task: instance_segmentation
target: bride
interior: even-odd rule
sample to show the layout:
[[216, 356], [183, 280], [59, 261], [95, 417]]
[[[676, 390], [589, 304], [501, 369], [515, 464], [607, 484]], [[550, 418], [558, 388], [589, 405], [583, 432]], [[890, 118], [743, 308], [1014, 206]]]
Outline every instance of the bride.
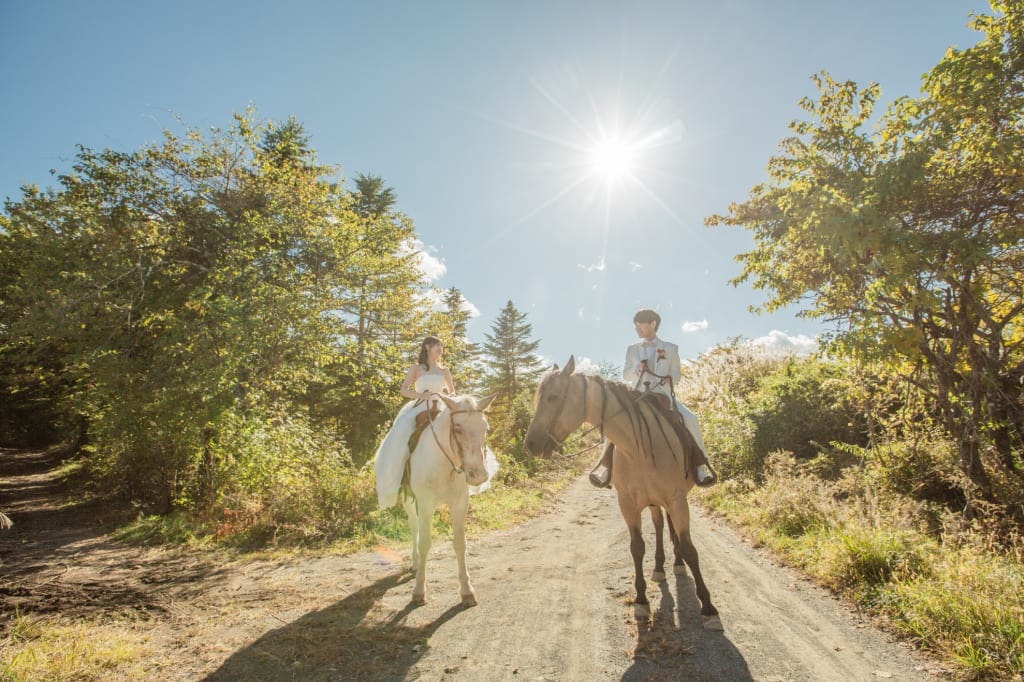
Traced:
[[[406, 463], [410, 455], [408, 444], [415, 428], [417, 415], [428, 410], [435, 411], [446, 409], [446, 405], [438, 396], [442, 394], [454, 394], [454, 386], [450, 371], [442, 362], [443, 348], [442, 342], [437, 337], [427, 336], [420, 345], [418, 362], [409, 368], [401, 385], [400, 394], [411, 400], [401, 408], [375, 454], [374, 465], [379, 506], [384, 509], [394, 506], [397, 502]], [[487, 447], [485, 464], [489, 477], [482, 485], [469, 487], [470, 495], [490, 488], [490, 480], [498, 469], [498, 463], [492, 451]]]

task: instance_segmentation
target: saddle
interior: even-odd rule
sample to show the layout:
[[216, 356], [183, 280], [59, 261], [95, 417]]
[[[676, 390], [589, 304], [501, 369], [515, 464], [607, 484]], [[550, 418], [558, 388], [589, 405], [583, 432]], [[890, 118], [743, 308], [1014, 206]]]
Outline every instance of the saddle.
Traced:
[[437, 407], [430, 407], [428, 410], [415, 414], [415, 426], [412, 434], [408, 442], [409, 451], [410, 453], [414, 451], [421, 435], [428, 426], [436, 417], [441, 410]]

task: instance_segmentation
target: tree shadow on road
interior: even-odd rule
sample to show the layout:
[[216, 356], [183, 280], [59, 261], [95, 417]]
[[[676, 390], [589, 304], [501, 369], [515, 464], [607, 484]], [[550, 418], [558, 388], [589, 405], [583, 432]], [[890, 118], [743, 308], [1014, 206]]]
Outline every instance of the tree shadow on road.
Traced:
[[230, 680], [263, 681], [290, 679], [316, 681], [341, 680], [360, 682], [402, 680], [427, 650], [429, 637], [440, 627], [466, 609], [461, 603], [452, 606], [431, 622], [415, 627], [403, 622], [417, 607], [411, 603], [396, 613], [380, 614], [375, 607], [389, 590], [411, 578], [407, 572], [389, 575], [326, 608], [306, 614], [292, 623], [268, 632], [250, 645], [230, 656], [220, 667], [205, 678], [206, 682], [222, 682]]
[[[674, 576], [675, 592], [678, 597], [678, 605], [669, 588], [669, 580], [652, 583], [660, 590], [660, 600], [652, 599], [652, 617], [637, 617], [637, 642], [633, 654], [633, 663], [622, 675], [623, 682], [649, 682], [677, 680], [719, 680], [733, 682], [747, 682], [753, 680], [747, 664], [739, 650], [729, 641], [727, 632], [705, 631], [703, 627], [693, 581], [688, 575]], [[727, 616], [722, 616], [727, 628]]]

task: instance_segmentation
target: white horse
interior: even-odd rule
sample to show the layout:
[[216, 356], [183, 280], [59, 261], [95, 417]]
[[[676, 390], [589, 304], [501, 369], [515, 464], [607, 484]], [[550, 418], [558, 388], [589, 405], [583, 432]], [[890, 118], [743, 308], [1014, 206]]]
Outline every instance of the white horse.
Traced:
[[484, 414], [495, 395], [479, 400], [471, 396], [440, 396], [447, 406], [422, 432], [410, 459], [409, 486], [413, 496], [405, 496], [403, 502], [408, 518], [412, 539], [412, 562], [416, 580], [412, 598], [413, 603], [425, 603], [425, 570], [427, 557], [431, 544], [431, 527], [434, 513], [440, 505], [446, 504], [450, 512], [462, 601], [465, 606], [476, 606], [475, 594], [468, 575], [465, 558], [465, 526], [470, 486], [478, 486], [487, 481], [490, 473], [485, 468], [487, 424]]

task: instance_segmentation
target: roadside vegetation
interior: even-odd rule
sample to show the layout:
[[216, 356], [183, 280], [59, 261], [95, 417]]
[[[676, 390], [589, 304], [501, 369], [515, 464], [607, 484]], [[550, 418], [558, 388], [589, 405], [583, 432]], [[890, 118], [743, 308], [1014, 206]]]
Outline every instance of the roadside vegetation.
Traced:
[[968, 519], [963, 512], [971, 483], [955, 465], [956, 444], [930, 424], [921, 396], [904, 390], [902, 400], [893, 400], [893, 376], [843, 362], [815, 357], [771, 356], [739, 341], [708, 353], [686, 370], [683, 399], [703, 417], [705, 439], [724, 482], [699, 494], [699, 501], [740, 526], [756, 543], [881, 620], [889, 627], [948, 663], [960, 679], [1015, 680], [1024, 673], [1024, 542], [1013, 514], [993, 507]]

